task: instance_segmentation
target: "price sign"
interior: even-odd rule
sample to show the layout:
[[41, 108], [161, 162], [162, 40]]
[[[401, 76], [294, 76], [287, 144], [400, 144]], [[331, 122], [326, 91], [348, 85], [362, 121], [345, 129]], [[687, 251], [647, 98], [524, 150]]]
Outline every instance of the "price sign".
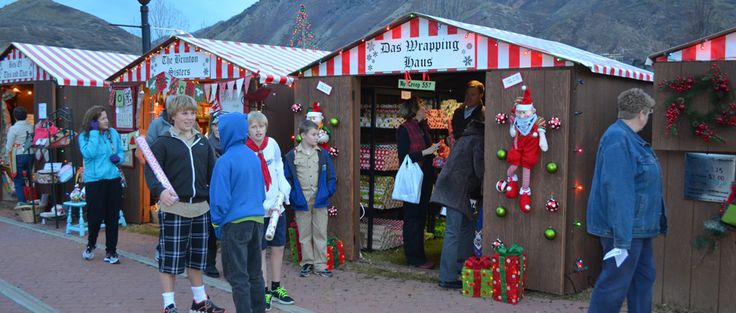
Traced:
[[687, 153], [685, 160], [685, 171], [684, 198], [692, 200], [711, 202], [722, 202], [726, 200], [730, 192], [730, 187], [736, 176], [736, 155], [696, 153]]
[[398, 88], [405, 89], [422, 90], [431, 91], [435, 91], [435, 87], [436, 81], [422, 81], [416, 80], [408, 81], [403, 79], [399, 79], [398, 84]]

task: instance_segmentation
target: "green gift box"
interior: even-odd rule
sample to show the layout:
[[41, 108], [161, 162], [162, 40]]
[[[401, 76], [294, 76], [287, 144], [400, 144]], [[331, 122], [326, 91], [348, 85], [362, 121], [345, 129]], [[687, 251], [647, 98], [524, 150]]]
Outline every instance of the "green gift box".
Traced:
[[730, 204], [729, 204], [721, 218], [721, 221], [732, 226], [736, 226], [736, 204], [732, 203]]

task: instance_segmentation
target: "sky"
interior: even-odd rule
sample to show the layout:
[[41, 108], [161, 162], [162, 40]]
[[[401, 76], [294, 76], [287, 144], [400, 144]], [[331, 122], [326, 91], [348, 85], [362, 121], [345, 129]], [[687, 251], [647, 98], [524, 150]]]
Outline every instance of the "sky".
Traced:
[[[169, 3], [176, 5], [175, 9], [182, 13], [182, 18], [186, 21], [189, 26], [185, 31], [193, 32], [203, 27], [212, 25], [219, 21], [228, 19], [233, 16], [239, 14], [258, 0], [168, 0]], [[54, 0], [55, 2], [89, 13], [105, 20], [111, 23], [120, 24], [140, 24], [140, 5], [137, 0]], [[0, 0], [0, 8], [16, 1], [14, 0]], [[140, 31], [136, 29], [125, 28], [130, 32], [139, 35]], [[152, 0], [149, 4], [149, 11], [155, 2], [160, 0]]]

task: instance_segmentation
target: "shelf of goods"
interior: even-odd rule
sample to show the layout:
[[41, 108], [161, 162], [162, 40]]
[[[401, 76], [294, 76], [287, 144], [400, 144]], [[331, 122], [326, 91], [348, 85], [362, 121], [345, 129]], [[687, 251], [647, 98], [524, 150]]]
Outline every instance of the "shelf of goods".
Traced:
[[[372, 248], [375, 250], [385, 250], [394, 248], [403, 245], [403, 237], [402, 235], [403, 221], [399, 220], [384, 219], [378, 218], [373, 218]], [[363, 244], [367, 244], [368, 222], [367, 217], [360, 220], [360, 230]]]
[[[376, 113], [376, 128], [395, 129], [399, 127], [403, 122], [403, 118], [400, 117], [399, 112], [399, 104], [378, 104], [375, 109]], [[361, 108], [360, 127], [371, 127], [371, 109], [369, 104], [364, 104]]]
[[[400, 208], [404, 203], [392, 199], [391, 196], [394, 184], [394, 177], [390, 176], [375, 176], [374, 199], [372, 208], [381, 210], [384, 209]], [[361, 204], [367, 207], [368, 206], [369, 190], [369, 175], [361, 175], [360, 184]]]
[[[396, 144], [377, 144], [375, 147], [375, 165], [374, 169], [378, 171], [393, 171], [398, 170], [399, 166], [398, 153]], [[370, 170], [370, 144], [362, 144], [360, 150], [360, 165], [362, 170]]]

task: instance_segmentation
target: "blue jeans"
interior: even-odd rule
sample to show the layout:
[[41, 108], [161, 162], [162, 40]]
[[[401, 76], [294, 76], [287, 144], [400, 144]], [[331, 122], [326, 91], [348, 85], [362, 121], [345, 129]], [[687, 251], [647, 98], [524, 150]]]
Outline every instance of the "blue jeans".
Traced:
[[[594, 313], [605, 312], [618, 313], [625, 298], [628, 302], [628, 313], [646, 313], [651, 312], [652, 304], [652, 288], [656, 275], [655, 262], [652, 247], [652, 238], [639, 238], [632, 240], [631, 249], [628, 250], [629, 255], [620, 267], [616, 267], [615, 259], [611, 258], [603, 262], [602, 271], [594, 287], [588, 313]], [[604, 255], [613, 248], [613, 238], [600, 238]]]
[[231, 286], [233, 298], [237, 312], [265, 312], [265, 300], [264, 279], [261, 266], [261, 241], [263, 234], [263, 224], [252, 221], [246, 221], [238, 223], [227, 223], [223, 226], [221, 239], [222, 251], [222, 259], [224, 276]]
[[24, 192], [25, 180], [23, 173], [25, 170], [29, 179], [32, 175], [31, 170], [31, 164], [33, 160], [33, 156], [30, 154], [20, 154], [16, 156], [16, 175], [13, 180], [14, 181], [16, 197], [18, 202], [24, 202], [26, 201]]
[[439, 275], [440, 281], [449, 282], [454, 282], [459, 280], [460, 274], [465, 261], [473, 254], [473, 246], [475, 223], [466, 217], [463, 213], [451, 208], [447, 208], [446, 213], [446, 226], [441, 255], [440, 266], [440, 273]]

